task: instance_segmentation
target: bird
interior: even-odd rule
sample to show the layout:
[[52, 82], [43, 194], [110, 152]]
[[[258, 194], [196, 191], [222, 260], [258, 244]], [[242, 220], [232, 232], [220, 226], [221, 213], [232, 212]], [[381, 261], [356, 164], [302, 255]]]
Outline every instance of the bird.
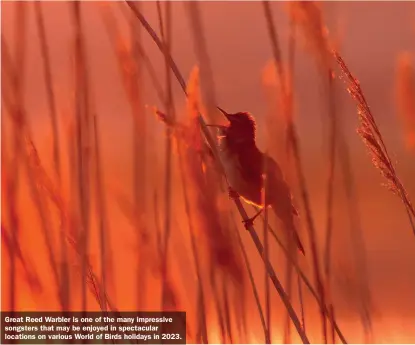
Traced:
[[230, 123], [226, 125], [220, 125], [208, 124], [208, 126], [218, 128], [220, 133], [218, 137], [219, 141], [219, 149], [221, 153], [222, 162], [229, 185], [229, 194], [232, 199], [241, 197], [246, 202], [260, 208], [258, 213], [244, 222], [247, 229], [252, 225], [254, 220], [262, 213], [264, 204], [262, 200], [263, 180], [263, 167], [265, 167], [266, 183], [265, 203], [266, 207], [270, 207], [292, 237], [300, 252], [305, 256], [305, 251], [296, 229], [294, 221], [298, 214], [298, 210], [293, 206], [291, 191], [283, 176], [280, 166], [272, 157], [260, 151], [256, 144], [256, 120], [249, 112], [228, 113], [221, 108], [217, 107]]

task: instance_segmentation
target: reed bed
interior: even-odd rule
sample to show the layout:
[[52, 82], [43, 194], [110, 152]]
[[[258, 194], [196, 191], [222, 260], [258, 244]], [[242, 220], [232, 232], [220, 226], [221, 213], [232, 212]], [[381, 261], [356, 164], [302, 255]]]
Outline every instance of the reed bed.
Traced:
[[[115, 314], [122, 310], [186, 310], [187, 341], [199, 343], [275, 343], [280, 332], [283, 343], [300, 342], [348, 343], [348, 334], [343, 331], [334, 284], [335, 266], [333, 255], [336, 232], [336, 197], [344, 193], [346, 209], [342, 210], [350, 220], [350, 242], [353, 248], [351, 262], [355, 270], [353, 279], [358, 291], [357, 314], [367, 343], [373, 340], [373, 305], [367, 252], [352, 154], [339, 109], [338, 79], [344, 80], [348, 92], [357, 105], [360, 126], [358, 132], [369, 151], [374, 164], [403, 203], [414, 233], [415, 212], [408, 193], [388, 152], [386, 142], [359, 83], [332, 42], [320, 5], [313, 2], [291, 2], [285, 14], [289, 23], [287, 53], [284, 49], [274, 10], [269, 1], [257, 3], [270, 44], [271, 62], [262, 74], [269, 112], [265, 120], [265, 153], [279, 157], [301, 210], [298, 223], [307, 244], [305, 257], [298, 256], [292, 241], [283, 239], [280, 227], [267, 211], [245, 230], [242, 225], [252, 211], [240, 198], [228, 198], [229, 183], [216, 132], [208, 124], [226, 125], [227, 121], [217, 109], [219, 98], [214, 67], [208, 48], [212, 43], [205, 28], [204, 13], [197, 2], [184, 3], [195, 61], [189, 78], [184, 77], [174, 56], [176, 40], [174, 33], [176, 3], [155, 1], [153, 5], [158, 22], [150, 23], [139, 2], [128, 1], [120, 3], [90, 4], [75, 2], [65, 4], [70, 25], [71, 39], [68, 43], [71, 59], [69, 69], [71, 84], [70, 110], [63, 116], [53, 69], [54, 62], [47, 16], [49, 4], [37, 2], [13, 4], [15, 11], [14, 46], [2, 33], [2, 242], [6, 264], [2, 266], [3, 286], [9, 295], [2, 295], [3, 310], [26, 310], [19, 286], [28, 286], [28, 298], [37, 301], [36, 309], [41, 309], [44, 295], [54, 300], [43, 308], [57, 310], [99, 310]], [[296, 116], [296, 56], [303, 48], [314, 63], [322, 85], [328, 132], [324, 149], [326, 172], [324, 225], [320, 230], [316, 218], [304, 155], [304, 142]], [[118, 179], [123, 183], [116, 186], [111, 182], [108, 161], [113, 147], [104, 136], [107, 131], [92, 66], [99, 62], [91, 49], [92, 39], [86, 18], [88, 11], [96, 11], [111, 50], [121, 101], [126, 107], [113, 116], [128, 129], [124, 151], [128, 158], [128, 167]], [[46, 151], [41, 151], [34, 132], [35, 114], [25, 105], [29, 23], [36, 28], [41, 75], [39, 86], [44, 88], [51, 142]], [[415, 90], [410, 60], [406, 54], [399, 60], [397, 74], [397, 100], [409, 145], [413, 134], [414, 105], [411, 96]], [[26, 250], [31, 235], [43, 245], [42, 262], [33, 262], [33, 251]], [[154, 89], [159, 103], [150, 105], [146, 98], [148, 89]], [[33, 230], [29, 231], [27, 218], [34, 213]], [[151, 42], [160, 62], [148, 51]], [[28, 214], [23, 213], [22, 201], [27, 199]], [[185, 96], [177, 97], [177, 85]], [[280, 318], [274, 310], [283, 311], [284, 317]], [[128, 250], [134, 253], [126, 260]]]

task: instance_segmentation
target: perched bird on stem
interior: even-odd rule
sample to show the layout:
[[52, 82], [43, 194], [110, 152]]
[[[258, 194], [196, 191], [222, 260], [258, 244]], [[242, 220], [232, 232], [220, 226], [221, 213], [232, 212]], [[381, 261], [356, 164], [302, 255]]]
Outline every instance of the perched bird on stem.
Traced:
[[263, 173], [265, 172], [266, 179], [265, 200], [265, 206], [270, 206], [276, 215], [284, 225], [285, 230], [289, 232], [288, 236], [292, 238], [300, 251], [304, 254], [304, 248], [297, 233], [293, 218], [299, 214], [292, 203], [292, 199], [290, 189], [283, 177], [280, 167], [274, 159], [260, 151], [256, 145], [256, 124], [255, 120], [249, 113], [243, 112], [233, 114], [229, 114], [219, 107], [218, 108], [229, 121], [229, 125], [225, 126], [211, 124], [207, 126], [219, 128], [221, 133], [219, 147], [222, 153], [223, 163], [227, 176], [230, 187], [229, 193], [232, 198], [238, 198], [240, 195], [246, 202], [262, 208], [254, 217], [244, 221], [246, 228], [253, 224], [253, 221], [260, 215], [263, 210], [262, 192], [263, 188]]

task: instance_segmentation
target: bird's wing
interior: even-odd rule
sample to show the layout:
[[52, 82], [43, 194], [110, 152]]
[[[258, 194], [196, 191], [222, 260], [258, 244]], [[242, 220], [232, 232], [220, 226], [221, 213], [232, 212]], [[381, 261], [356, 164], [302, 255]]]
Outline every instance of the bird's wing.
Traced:
[[277, 217], [282, 222], [287, 233], [294, 241], [294, 242], [303, 255], [305, 254], [304, 247], [297, 232], [297, 230], [294, 221], [294, 215], [299, 215], [292, 203], [292, 197], [289, 186], [284, 179], [282, 172], [278, 164], [272, 158], [267, 156], [268, 174], [268, 188], [271, 199], [269, 201], [274, 212]]
[[267, 189], [271, 199], [269, 203], [275, 203], [275, 202], [282, 205], [279, 207], [289, 208], [289, 212], [295, 215], [298, 215], [298, 211], [294, 206], [292, 202], [292, 197], [290, 189], [284, 178], [282, 171], [279, 165], [273, 158], [269, 156], [265, 156], [267, 160], [266, 162], [267, 172]]
[[244, 150], [239, 150], [237, 151], [239, 162], [240, 172], [244, 180], [249, 182], [255, 185], [260, 187], [262, 184], [262, 153], [254, 146], [252, 147], [248, 147]]

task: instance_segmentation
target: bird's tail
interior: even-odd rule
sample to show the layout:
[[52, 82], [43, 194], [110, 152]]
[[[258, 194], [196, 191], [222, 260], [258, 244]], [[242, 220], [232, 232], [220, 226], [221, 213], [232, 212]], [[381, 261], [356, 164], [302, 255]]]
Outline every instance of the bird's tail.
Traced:
[[298, 234], [296, 230], [294, 229], [293, 233], [293, 237], [296, 244], [298, 248], [302, 254], [303, 255], [305, 256], [305, 251], [301, 241]]
[[295, 226], [294, 223], [294, 214], [291, 208], [289, 212], [282, 212], [281, 208], [277, 208], [278, 205], [272, 205], [272, 208], [278, 219], [283, 223], [284, 229], [287, 233], [287, 237], [288, 241], [294, 241], [295, 244], [300, 252], [305, 256], [305, 252], [304, 247], [301, 241]]

